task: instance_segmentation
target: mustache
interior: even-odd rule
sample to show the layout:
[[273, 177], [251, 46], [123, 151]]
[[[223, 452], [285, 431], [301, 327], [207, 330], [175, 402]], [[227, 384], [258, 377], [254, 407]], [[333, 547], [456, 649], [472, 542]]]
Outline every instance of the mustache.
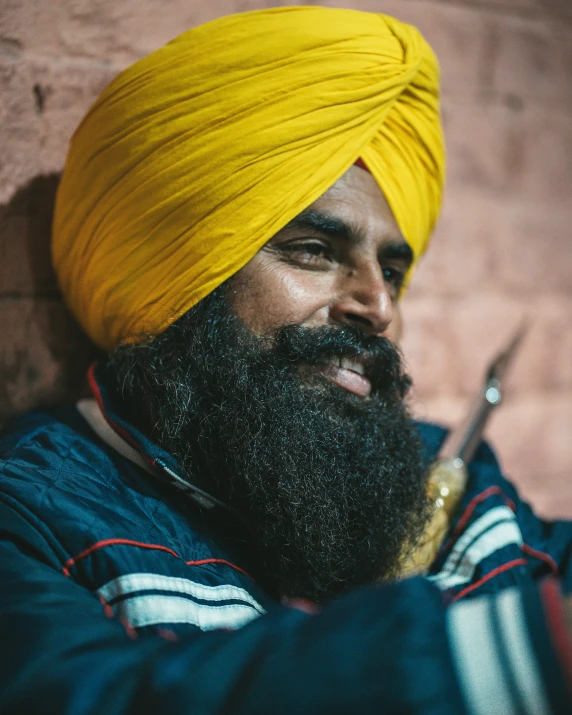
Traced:
[[356, 360], [364, 365], [366, 377], [371, 381], [373, 393], [390, 395], [394, 398], [403, 399], [411, 387], [411, 378], [403, 371], [403, 359], [400, 351], [389, 339], [382, 336], [368, 336], [359, 329], [351, 326], [332, 326], [306, 327], [293, 324], [283, 326], [275, 332], [272, 351], [278, 360], [285, 364], [296, 364], [316, 365], [329, 361], [344, 359]]
[[[338, 595], [351, 586], [362, 585], [395, 572], [404, 544], [413, 544], [423, 527], [428, 510], [420, 445], [403, 398], [409, 383], [402, 373], [399, 350], [386, 338], [368, 336], [356, 328], [340, 325], [313, 327], [283, 325], [270, 337], [253, 334], [232, 312], [220, 287], [149, 343], [119, 346], [106, 362], [106, 375], [134, 425], [168, 451], [180, 463], [185, 480], [211, 492], [234, 508], [249, 526], [225, 524], [225, 534], [259, 564], [257, 581], [276, 594], [305, 597], [320, 602]], [[329, 382], [321, 369], [308, 371], [306, 367], [337, 359], [360, 360], [372, 382], [371, 399], [364, 400]]]

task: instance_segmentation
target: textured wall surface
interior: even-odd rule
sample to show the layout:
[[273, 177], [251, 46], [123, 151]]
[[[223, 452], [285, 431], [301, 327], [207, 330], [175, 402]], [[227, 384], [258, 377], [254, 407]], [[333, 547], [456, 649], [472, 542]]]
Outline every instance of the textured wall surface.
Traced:
[[[507, 399], [490, 424], [489, 435], [508, 473], [540, 511], [548, 515], [572, 515], [572, 6], [569, 0], [346, 0], [321, 4], [387, 12], [419, 26], [439, 54], [443, 71], [443, 103], [449, 155], [449, 182], [443, 217], [430, 252], [419, 269], [404, 305], [406, 324], [404, 348], [415, 381], [414, 408], [420, 416], [449, 423], [459, 420], [479, 385], [486, 364], [524, 318], [530, 327], [508, 385]], [[81, 392], [84, 370], [94, 353], [61, 304], [49, 262], [49, 234], [53, 197], [71, 133], [94, 98], [120, 69], [191, 26], [225, 13], [287, 3], [237, 0], [0, 0], [0, 419], [42, 403]]]

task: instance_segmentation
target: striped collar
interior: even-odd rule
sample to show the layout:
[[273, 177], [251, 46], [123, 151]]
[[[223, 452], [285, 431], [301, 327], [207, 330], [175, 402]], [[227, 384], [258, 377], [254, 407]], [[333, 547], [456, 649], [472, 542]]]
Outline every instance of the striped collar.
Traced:
[[106, 387], [99, 373], [99, 363], [93, 363], [88, 370], [89, 385], [95, 399], [82, 399], [76, 405], [77, 409], [93, 430], [102, 440], [123, 456], [152, 474], [160, 473], [162, 477], [167, 479], [172, 485], [186, 493], [201, 506], [209, 509], [215, 506], [228, 507], [223, 502], [197, 486], [189, 483], [182, 477], [180, 468], [174, 457], [153, 442], [122, 417], [111, 392]]

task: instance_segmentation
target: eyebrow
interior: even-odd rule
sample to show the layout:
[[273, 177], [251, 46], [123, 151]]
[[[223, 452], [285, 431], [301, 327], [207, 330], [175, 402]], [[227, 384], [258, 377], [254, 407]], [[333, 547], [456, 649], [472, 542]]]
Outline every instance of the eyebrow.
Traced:
[[[326, 213], [313, 209], [303, 211], [286, 225], [282, 231], [293, 229], [308, 229], [317, 231], [334, 238], [343, 239], [351, 243], [359, 243], [364, 237], [363, 231], [338, 218]], [[403, 261], [409, 267], [415, 258], [410, 246], [403, 240], [394, 240], [383, 245], [380, 251], [380, 259]]]
[[341, 238], [354, 243], [357, 242], [363, 238], [363, 233], [352, 226], [343, 220], [322, 212], [312, 209], [308, 209], [303, 211], [286, 225], [282, 230], [297, 229], [311, 229], [325, 234], [333, 238]]
[[394, 241], [384, 245], [380, 252], [380, 257], [386, 260], [397, 260], [405, 262], [408, 267], [413, 263], [414, 257], [413, 249], [404, 241]]

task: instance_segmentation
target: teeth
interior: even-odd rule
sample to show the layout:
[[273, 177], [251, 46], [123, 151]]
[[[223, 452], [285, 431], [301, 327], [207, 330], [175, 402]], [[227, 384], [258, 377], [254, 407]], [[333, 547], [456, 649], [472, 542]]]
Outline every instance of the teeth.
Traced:
[[365, 376], [366, 372], [364, 365], [358, 361], [347, 358], [333, 358], [329, 360], [324, 360], [322, 364], [333, 365], [333, 366], [350, 370], [360, 375]]
[[363, 376], [365, 375], [365, 367], [360, 363], [356, 361], [353, 361], [349, 359], [344, 358], [340, 360], [340, 367], [350, 370], [359, 374]]

